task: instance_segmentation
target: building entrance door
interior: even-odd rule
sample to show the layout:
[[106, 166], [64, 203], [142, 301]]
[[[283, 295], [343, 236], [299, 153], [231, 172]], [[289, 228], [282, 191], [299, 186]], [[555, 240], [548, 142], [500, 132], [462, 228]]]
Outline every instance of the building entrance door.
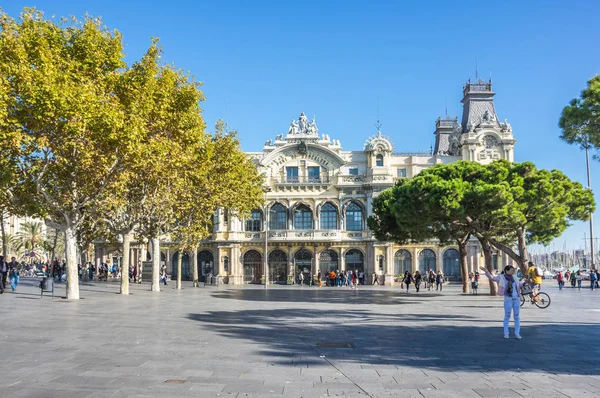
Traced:
[[298, 283], [300, 279], [299, 276], [301, 272], [304, 277], [304, 284], [312, 284], [311, 278], [312, 274], [312, 253], [305, 249], [301, 249], [295, 253], [294, 258], [296, 273], [295, 277]]
[[244, 283], [260, 283], [261, 276], [262, 256], [258, 251], [254, 250], [250, 250], [244, 254], [243, 262], [244, 274]]
[[269, 256], [269, 263], [270, 283], [287, 284], [287, 267], [288, 259], [286, 254], [281, 250], [273, 250]]
[[213, 260], [214, 262], [213, 254], [207, 250], [203, 250], [198, 253], [197, 258], [198, 256], [199, 280], [201, 282], [211, 282], [207, 280], [207, 275], [214, 275], [213, 268]]

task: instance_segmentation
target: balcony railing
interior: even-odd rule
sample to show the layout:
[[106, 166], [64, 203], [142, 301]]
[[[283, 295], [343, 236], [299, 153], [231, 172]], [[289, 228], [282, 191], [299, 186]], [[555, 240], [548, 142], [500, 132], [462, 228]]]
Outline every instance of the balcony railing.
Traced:
[[274, 177], [270, 179], [273, 184], [329, 184], [330, 180], [329, 176], [287, 176], [283, 177]]
[[[359, 240], [371, 237], [370, 236], [370, 231], [357, 231], [335, 230], [269, 230], [268, 235], [268, 241], [311, 241], [315, 240], [322, 241], [332, 241]], [[241, 232], [238, 236], [245, 241], [264, 241], [265, 237], [265, 231], [260, 232]]]

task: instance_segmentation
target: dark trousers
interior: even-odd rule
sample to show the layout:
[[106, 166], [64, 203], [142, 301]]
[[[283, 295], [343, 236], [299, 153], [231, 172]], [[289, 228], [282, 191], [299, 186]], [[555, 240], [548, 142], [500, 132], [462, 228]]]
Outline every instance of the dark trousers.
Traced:
[[436, 291], [438, 290], [442, 291], [443, 284], [438, 282], [437, 284], [436, 282]]
[[1, 284], [2, 282], [2, 288], [5, 289], [6, 287], [7, 282], [7, 278], [8, 272], [2, 272], [2, 278]]

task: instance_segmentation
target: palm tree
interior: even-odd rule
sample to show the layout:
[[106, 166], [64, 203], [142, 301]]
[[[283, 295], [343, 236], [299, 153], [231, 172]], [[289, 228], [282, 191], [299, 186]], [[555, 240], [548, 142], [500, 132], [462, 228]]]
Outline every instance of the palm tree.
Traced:
[[43, 249], [44, 235], [42, 225], [40, 222], [23, 222], [21, 225], [21, 230], [16, 235], [18, 251], [27, 250], [32, 251], [36, 253], [36, 257], [38, 257], [40, 249]]

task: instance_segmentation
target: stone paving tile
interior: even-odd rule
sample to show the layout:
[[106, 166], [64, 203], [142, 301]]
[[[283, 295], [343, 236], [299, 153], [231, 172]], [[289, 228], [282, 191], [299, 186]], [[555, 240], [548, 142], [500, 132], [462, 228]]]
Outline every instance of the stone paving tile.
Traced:
[[522, 396], [513, 390], [508, 388], [490, 389], [483, 389], [475, 388], [474, 391], [482, 397], [485, 398], [491, 397], [504, 398], [520, 397]]
[[[20, 338], [3, 347], [3, 359], [0, 363], [0, 395], [108, 398], [127, 397], [274, 396], [302, 397], [331, 396], [365, 396], [365, 390], [374, 398], [411, 396], [426, 397], [480, 396], [474, 389], [483, 394], [552, 398], [556, 396], [596, 396], [600, 391], [600, 346], [591, 345], [573, 355], [568, 346], [557, 346], [556, 341], [581, 338], [600, 340], [600, 317], [582, 320], [579, 313], [600, 307], [600, 295], [587, 292], [547, 290], [553, 298], [551, 307], [543, 311], [528, 307], [522, 310], [523, 341], [501, 339], [501, 300], [483, 295], [476, 297], [460, 295], [458, 288], [451, 285], [441, 294], [406, 295], [393, 288], [362, 288], [359, 293], [333, 289], [312, 289], [236, 287], [166, 289], [159, 294], [147, 291], [149, 285], [135, 285], [132, 296], [120, 297], [116, 283], [87, 284], [81, 287], [85, 300], [70, 302], [63, 300], [40, 300], [33, 306], [18, 297], [37, 292], [23, 277], [21, 293], [0, 296], [1, 337], [8, 338], [5, 329], [18, 334]], [[316, 347], [318, 342], [352, 342], [355, 349], [324, 349]], [[186, 380], [182, 385], [164, 384], [165, 379]], [[133, 336], [125, 342], [106, 337], [115, 335]], [[515, 359], [510, 350], [518, 350], [521, 356]], [[327, 317], [329, 310], [335, 312], [336, 317]], [[577, 313], [569, 310], [575, 305], [580, 309]]]
[[481, 398], [481, 396], [471, 389], [447, 390], [425, 389], [420, 389], [419, 391], [423, 398]]
[[567, 396], [557, 390], [544, 388], [542, 389], [535, 387], [536, 388], [524, 389], [512, 389], [520, 395], [527, 398], [566, 398]]

